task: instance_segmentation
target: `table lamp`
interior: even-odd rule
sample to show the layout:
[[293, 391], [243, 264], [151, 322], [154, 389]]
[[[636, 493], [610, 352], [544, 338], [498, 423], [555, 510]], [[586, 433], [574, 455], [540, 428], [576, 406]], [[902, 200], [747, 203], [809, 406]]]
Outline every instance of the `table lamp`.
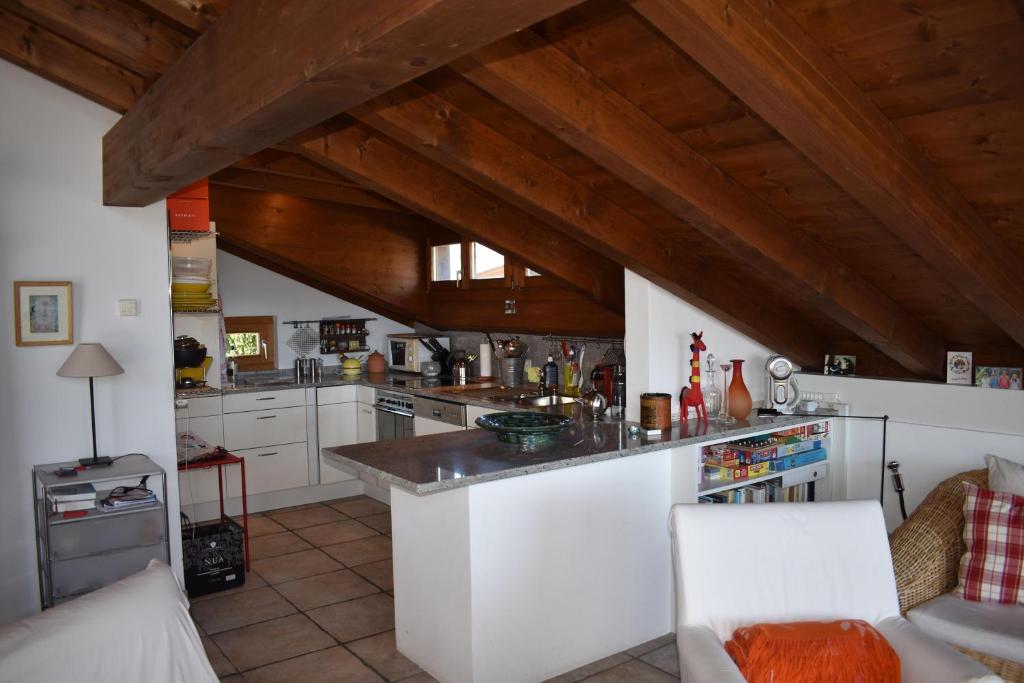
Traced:
[[106, 350], [100, 343], [81, 343], [75, 349], [58, 371], [57, 375], [62, 377], [89, 378], [93, 455], [92, 459], [84, 458], [79, 460], [80, 465], [89, 466], [110, 465], [113, 460], [109, 457], [98, 458], [97, 453], [97, 446], [95, 424], [95, 414], [93, 378], [121, 374], [125, 371]]

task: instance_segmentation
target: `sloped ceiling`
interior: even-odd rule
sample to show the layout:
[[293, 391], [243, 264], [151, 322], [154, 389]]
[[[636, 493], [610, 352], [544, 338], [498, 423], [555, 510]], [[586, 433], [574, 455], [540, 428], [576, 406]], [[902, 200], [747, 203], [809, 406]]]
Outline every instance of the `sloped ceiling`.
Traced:
[[[763, 342], [814, 368], [826, 353], [855, 353], [862, 374], [942, 379], [946, 350], [972, 350], [977, 364], [1024, 366], [1024, 74], [1024, 22], [1015, 0], [923, 0], [901, 4], [880, 0], [594, 0], [535, 9], [547, 18], [517, 32], [532, 3], [518, 15], [473, 17], [494, 40], [461, 53], [432, 55], [382, 91], [349, 98], [318, 125], [268, 141], [266, 151], [236, 156], [211, 176], [232, 224], [228, 249], [320, 283], [392, 317], [427, 319], [431, 302], [409, 280], [393, 292], [343, 266], [343, 255], [315, 249], [302, 235], [271, 231], [268, 205], [325, 225], [357, 219], [360, 234], [379, 234], [381, 244], [420, 244], [457, 235], [482, 241], [551, 276], [565, 302], [581, 296], [608, 328], [622, 312], [621, 268], [628, 267]], [[203, 36], [210, 46], [229, 51], [232, 22], [252, 21], [246, 5], [196, 0], [0, 0], [0, 55], [117, 111], [129, 111], [154, 84], [177, 85], [166, 73], [210, 26], [222, 21], [226, 30]], [[461, 4], [439, 0], [431, 8], [457, 18]], [[111, 153], [111, 172], [129, 173]]]

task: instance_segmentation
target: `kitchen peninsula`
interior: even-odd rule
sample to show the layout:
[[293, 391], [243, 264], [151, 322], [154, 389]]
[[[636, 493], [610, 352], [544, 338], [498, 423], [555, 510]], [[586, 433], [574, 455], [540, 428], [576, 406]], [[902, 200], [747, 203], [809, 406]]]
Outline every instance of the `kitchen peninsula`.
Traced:
[[[401, 652], [440, 680], [470, 681], [542, 680], [673, 631], [671, 567], [668, 511], [675, 502], [695, 503], [700, 494], [725, 487], [702, 482], [701, 448], [709, 444], [832, 423], [827, 414], [817, 417], [751, 418], [726, 427], [720, 425], [676, 424], [659, 439], [631, 438], [627, 422], [577, 420], [552, 442], [527, 453], [481, 429], [409, 440], [322, 449], [323, 461], [346, 471], [390, 483], [391, 492], [397, 644]], [[830, 496], [826, 461], [783, 473], [784, 485], [819, 480], [819, 500]]]

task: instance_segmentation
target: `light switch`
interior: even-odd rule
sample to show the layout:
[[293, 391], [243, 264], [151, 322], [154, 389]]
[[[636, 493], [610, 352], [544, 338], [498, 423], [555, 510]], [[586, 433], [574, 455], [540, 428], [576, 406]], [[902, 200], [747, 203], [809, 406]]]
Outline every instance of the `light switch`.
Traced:
[[122, 299], [118, 301], [118, 316], [138, 316], [138, 301], [135, 299]]

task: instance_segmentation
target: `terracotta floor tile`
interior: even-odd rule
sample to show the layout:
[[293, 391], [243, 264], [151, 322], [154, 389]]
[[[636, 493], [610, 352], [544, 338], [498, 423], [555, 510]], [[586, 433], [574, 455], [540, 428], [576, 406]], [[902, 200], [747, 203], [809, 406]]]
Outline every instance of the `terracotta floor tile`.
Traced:
[[641, 660], [666, 672], [677, 677], [680, 675], [680, 670], [678, 652], [676, 643], [670, 643], [659, 648], [640, 657]]
[[330, 647], [335, 644], [332, 639], [301, 613], [229, 631], [215, 635], [213, 639], [228, 658], [239, 670], [243, 671]]
[[604, 671], [586, 679], [587, 683], [678, 683], [680, 677], [671, 675], [636, 659]]
[[383, 680], [343, 647], [338, 646], [305, 655], [245, 672], [245, 683], [378, 683]]
[[346, 642], [394, 629], [394, 606], [393, 599], [383, 594], [378, 593], [370, 596], [315, 609], [306, 614], [339, 641]]
[[267, 517], [289, 529], [295, 529], [349, 519], [347, 516], [336, 510], [326, 506], [319, 506], [286, 512], [277, 512], [267, 513]]
[[313, 546], [301, 538], [290, 532], [283, 532], [250, 539], [250, 561], [311, 549]]
[[[287, 531], [287, 529], [272, 519], [261, 515], [257, 516], [250, 515], [248, 521], [248, 529], [250, 541], [255, 537], [260, 536]], [[242, 521], [240, 516], [233, 519], [241, 525]]]
[[212, 639], [202, 634], [201, 639], [208, 659], [216, 675], [220, 677], [228, 676], [237, 672], [235, 667], [224, 655]]
[[391, 534], [391, 517], [390, 512], [383, 513], [360, 518], [360, 522], [370, 527], [383, 534]]
[[378, 532], [354, 520], [346, 520], [308, 527], [297, 530], [296, 534], [318, 547], [350, 541], [375, 535]]
[[321, 547], [321, 550], [346, 566], [351, 567], [390, 558], [392, 557], [392, 542], [390, 538], [378, 535], [358, 540]]
[[259, 514], [267, 515], [268, 514], [275, 514], [317, 507], [324, 505], [320, 502], [315, 502], [311, 503], [308, 503], [265, 511]]
[[593, 675], [630, 661], [632, 659], [627, 653], [619, 653], [614, 655], [595, 661], [561, 675], [548, 679], [543, 683], [576, 683], [585, 679]]
[[342, 569], [343, 566], [316, 548], [299, 552], [256, 560], [252, 562], [253, 568], [271, 584], [275, 584]]
[[254, 571], [247, 571], [245, 581], [241, 586], [223, 591], [217, 592], [195, 597], [189, 597], [189, 602], [192, 604], [228, 596], [264, 587], [268, 584], [261, 576]]
[[350, 570], [347, 569], [287, 582], [275, 585], [275, 589], [294, 605], [304, 611], [319, 607], [366, 596], [378, 592], [378, 588]]
[[676, 639], [675, 633], [669, 633], [633, 647], [625, 652], [634, 657], [638, 657], [661, 647], [669, 643], [674, 643]]
[[271, 588], [265, 587], [194, 604], [190, 611], [194, 620], [200, 623], [207, 634], [213, 635], [220, 632], [294, 613], [296, 609]]
[[376, 562], [360, 565], [353, 567], [353, 570], [365, 578], [372, 582], [382, 590], [392, 590], [394, 586], [392, 570], [392, 559], [387, 559]]
[[421, 672], [420, 668], [397, 650], [394, 631], [389, 631], [374, 636], [347, 643], [346, 647], [389, 681], [399, 681]]
[[329, 503], [329, 506], [345, 514], [350, 517], [357, 518], [387, 512], [391, 509], [388, 505], [371, 498], [364, 496], [346, 499]]

